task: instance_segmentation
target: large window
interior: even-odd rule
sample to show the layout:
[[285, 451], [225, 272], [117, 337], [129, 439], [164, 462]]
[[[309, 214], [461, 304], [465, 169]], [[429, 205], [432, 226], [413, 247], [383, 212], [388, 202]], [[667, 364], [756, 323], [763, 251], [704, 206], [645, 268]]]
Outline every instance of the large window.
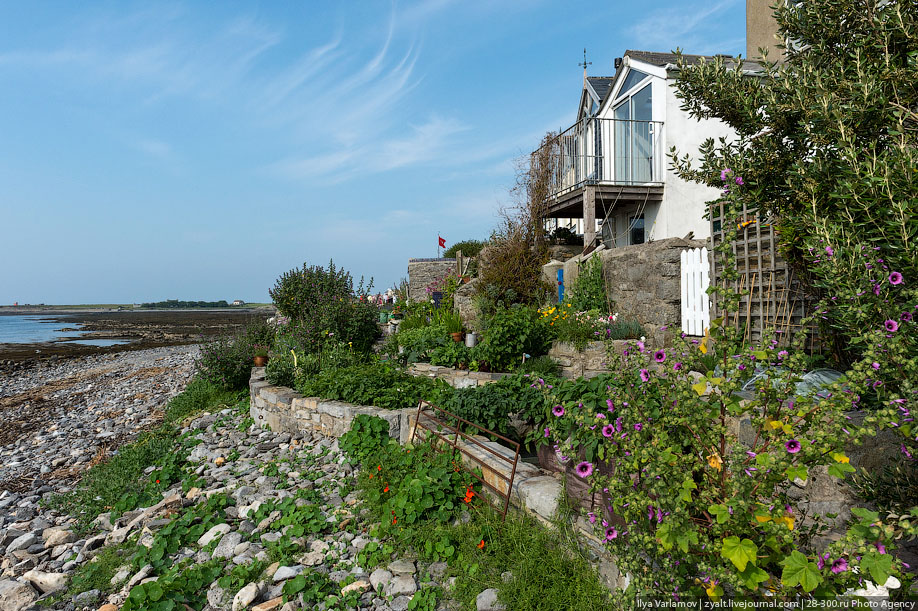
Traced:
[[652, 100], [652, 87], [650, 83], [622, 100], [613, 110], [613, 118], [617, 120], [615, 124], [615, 181], [630, 183], [644, 183], [653, 181]]

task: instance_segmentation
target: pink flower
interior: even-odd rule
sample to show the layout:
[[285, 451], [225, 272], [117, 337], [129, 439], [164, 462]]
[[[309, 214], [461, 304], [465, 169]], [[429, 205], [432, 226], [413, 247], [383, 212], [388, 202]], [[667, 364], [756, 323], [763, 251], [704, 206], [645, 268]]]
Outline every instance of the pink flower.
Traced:
[[830, 569], [833, 574], [838, 574], [848, 570], [848, 565], [846, 559], [840, 558], [833, 562]]
[[654, 360], [659, 363], [662, 362], [666, 361], [666, 356], [665, 351], [661, 349], [661, 350], [656, 351], [654, 354]]
[[834, 254], [834, 249], [830, 246], [826, 246], [825, 249], [826, 254], [829, 256], [833, 256]]
[[596, 517], [595, 513], [589, 511], [588, 516], [589, 521], [591, 524], [595, 524], [597, 518]]
[[561, 405], [557, 405], [552, 408], [552, 412], [556, 417], [560, 417], [564, 415], [565, 411], [563, 406]]
[[650, 378], [650, 377], [649, 373], [647, 369], [641, 369], [639, 373], [640, 377], [643, 382], [648, 382]]
[[546, 437], [546, 438], [550, 436], [550, 430], [547, 426], [544, 430], [544, 437]]
[[801, 445], [799, 441], [795, 439], [791, 439], [785, 443], [785, 447], [788, 452], [794, 454], [800, 451]]
[[634, 430], [637, 431], [641, 431], [643, 427], [643, 423], [639, 422], [634, 425]]
[[578, 476], [582, 478], [586, 478], [590, 476], [593, 472], [594, 467], [591, 462], [584, 461], [577, 464], [575, 468], [575, 471]]
[[903, 283], [903, 277], [901, 273], [893, 271], [895, 272], [891, 272], [888, 278], [890, 284], [894, 285], [898, 285]]
[[891, 333], [897, 331], [899, 326], [895, 320], [890, 319], [884, 322], [884, 326], [886, 330]]
[[683, 368], [683, 364], [680, 362], [676, 362], [673, 367], [674, 372], [675, 371], [679, 371]]
[[610, 541], [618, 537], [618, 531], [613, 527], [608, 527], [606, 530], [606, 534], [605, 539]]
[[606, 424], [601, 430], [603, 436], [610, 439], [615, 432], [615, 426], [612, 424]]

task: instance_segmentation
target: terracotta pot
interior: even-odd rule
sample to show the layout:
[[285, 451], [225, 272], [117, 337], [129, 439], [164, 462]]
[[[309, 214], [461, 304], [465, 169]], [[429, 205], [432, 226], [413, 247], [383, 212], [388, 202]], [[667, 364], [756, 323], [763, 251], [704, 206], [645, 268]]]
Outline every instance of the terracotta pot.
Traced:
[[256, 367], [265, 367], [268, 361], [268, 357], [266, 356], [255, 356], [254, 359], [254, 363]]
[[458, 343], [462, 341], [462, 333], [460, 332], [456, 332], [450, 334], [453, 341]]

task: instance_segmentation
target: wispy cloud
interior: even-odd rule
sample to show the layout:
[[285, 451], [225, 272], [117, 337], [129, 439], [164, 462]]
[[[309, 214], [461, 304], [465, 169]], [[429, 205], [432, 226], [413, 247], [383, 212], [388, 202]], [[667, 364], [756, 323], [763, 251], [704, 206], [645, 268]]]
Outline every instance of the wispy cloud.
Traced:
[[679, 47], [689, 53], [717, 53], [735, 45], [735, 37], [723, 38], [718, 20], [726, 11], [736, 6], [741, 0], [720, 0], [712, 3], [695, 0], [676, 9], [660, 9], [650, 12], [645, 18], [628, 28], [627, 33], [635, 42], [634, 46], [643, 50], [666, 52]]

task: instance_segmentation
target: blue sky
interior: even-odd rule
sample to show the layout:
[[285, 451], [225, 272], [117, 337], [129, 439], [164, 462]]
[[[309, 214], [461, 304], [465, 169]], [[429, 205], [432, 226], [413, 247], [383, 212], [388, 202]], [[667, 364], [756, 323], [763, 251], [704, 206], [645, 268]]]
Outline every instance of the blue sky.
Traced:
[[628, 49], [734, 54], [744, 52], [745, 14], [743, 0], [682, 0], [678, 2], [480, 2], [433, 0], [422, 2], [78, 2], [0, 2], [0, 232], [7, 260], [0, 273], [0, 303], [122, 303], [172, 298], [265, 301], [278, 275], [305, 262], [324, 264], [331, 258], [357, 276], [374, 276], [377, 289], [391, 286], [406, 274], [408, 257], [435, 256], [438, 232], [449, 242], [488, 236], [513, 181], [514, 159], [533, 148], [546, 131], [568, 125], [574, 118], [582, 80], [582, 50], [586, 46], [591, 75], [611, 75], [614, 59]]

